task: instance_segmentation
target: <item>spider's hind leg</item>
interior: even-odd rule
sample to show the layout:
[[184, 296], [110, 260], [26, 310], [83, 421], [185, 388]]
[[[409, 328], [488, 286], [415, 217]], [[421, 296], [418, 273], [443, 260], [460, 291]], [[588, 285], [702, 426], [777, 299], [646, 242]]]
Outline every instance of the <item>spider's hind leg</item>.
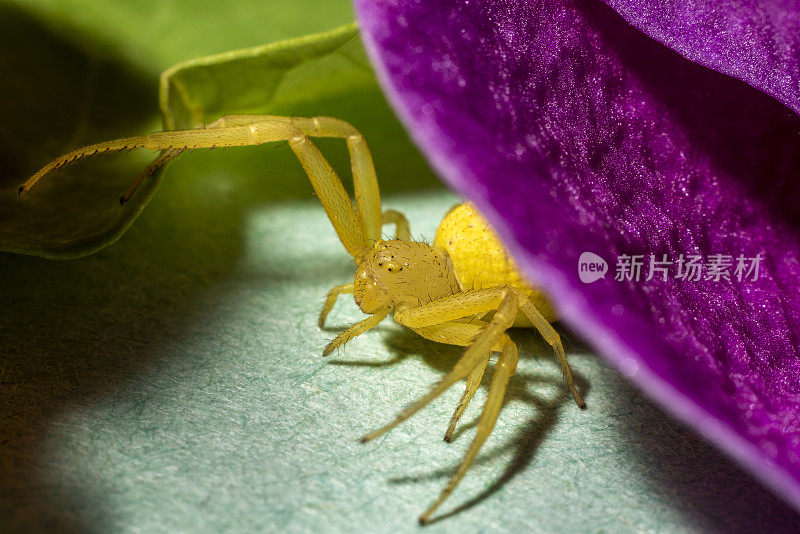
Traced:
[[518, 293], [518, 297], [520, 300], [520, 311], [527, 317], [549, 345], [553, 348], [564, 378], [576, 404], [581, 409], [585, 409], [586, 405], [582, 397], [575, 384], [571, 369], [568, 361], [559, 335], [538, 309], [522, 294]]
[[505, 290], [500, 290], [501, 300], [491, 320], [467, 350], [465, 355], [472, 353], [485, 353], [495, 348], [501, 348], [501, 354], [495, 369], [487, 398], [479, 419], [477, 431], [470, 446], [456, 472], [450, 479], [438, 498], [419, 518], [420, 523], [425, 524], [438, 507], [447, 499], [466, 473], [486, 440], [492, 432], [504, 400], [507, 385], [516, 368], [518, 357], [518, 349], [505, 332], [514, 323], [520, 303], [516, 294]]

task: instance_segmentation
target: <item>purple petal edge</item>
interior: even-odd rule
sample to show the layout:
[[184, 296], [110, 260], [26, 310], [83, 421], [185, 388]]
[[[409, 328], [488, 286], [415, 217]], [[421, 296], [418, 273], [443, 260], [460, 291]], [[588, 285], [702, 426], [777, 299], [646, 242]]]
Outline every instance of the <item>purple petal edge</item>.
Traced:
[[800, 63], [800, 0], [743, 1], [734, 3], [711, 0], [677, 1], [603, 0], [630, 23], [654, 39], [671, 48], [692, 61], [737, 78], [770, 95], [800, 114], [800, 78], [797, 74]]
[[[416, 2], [355, 0], [364, 42], [385, 92], [410, 134], [440, 175], [455, 189], [475, 203], [497, 230], [527, 275], [553, 297], [565, 322], [591, 342], [602, 355], [663, 406], [724, 450], [800, 511], [800, 424], [796, 408], [800, 399], [800, 301], [800, 215], [793, 200], [800, 198], [800, 121], [796, 115], [748, 86], [689, 62], [648, 39], [600, 3], [567, 1], [498, 7], [487, 1]], [[765, 252], [771, 261], [759, 282], [723, 284], [649, 281], [636, 284], [603, 280], [586, 286], [577, 279], [577, 257], [583, 251], [594, 251], [609, 260], [619, 254], [742, 253]], [[796, 91], [778, 97], [797, 111]], [[797, 88], [800, 75], [795, 68], [787, 86]], [[758, 86], [739, 72], [719, 68]], [[757, 51], [746, 61], [758, 61]]]

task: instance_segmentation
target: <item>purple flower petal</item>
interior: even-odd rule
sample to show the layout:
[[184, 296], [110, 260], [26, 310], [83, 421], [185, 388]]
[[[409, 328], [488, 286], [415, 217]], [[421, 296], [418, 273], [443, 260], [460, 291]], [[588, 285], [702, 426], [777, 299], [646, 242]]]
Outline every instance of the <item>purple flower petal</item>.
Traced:
[[[795, 506], [800, 509], [800, 379], [800, 120], [791, 110], [747, 84], [691, 62], [639, 32], [601, 2], [558, 0], [534, 2], [355, 0], [363, 36], [388, 96], [416, 141], [443, 178], [478, 205], [498, 231], [530, 278], [550, 293], [565, 321], [648, 393], [731, 455]], [[703, 10], [718, 23], [712, 28], [678, 23], [684, 11], [674, 10], [661, 21], [652, 11], [619, 1], [631, 20], [688, 57], [739, 77], [799, 110], [800, 50], [788, 31], [797, 27], [797, 8], [782, 19], [768, 17], [739, 24], [731, 18], [731, 6]], [[686, 281], [670, 277], [626, 282], [614, 281], [614, 263], [621, 254], [677, 258], [681, 255], [765, 256], [757, 280]], [[585, 285], [578, 277], [578, 259], [583, 252], [597, 253], [612, 265], [607, 278]], [[725, 39], [715, 34], [727, 19]], [[775, 39], [764, 37], [770, 24]]]

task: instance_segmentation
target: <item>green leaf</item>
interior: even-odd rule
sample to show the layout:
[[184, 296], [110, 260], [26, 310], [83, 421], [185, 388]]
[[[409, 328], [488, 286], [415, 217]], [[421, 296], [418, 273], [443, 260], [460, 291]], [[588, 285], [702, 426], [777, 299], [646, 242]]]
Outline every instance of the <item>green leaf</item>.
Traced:
[[16, 12], [36, 21], [45, 32], [91, 56], [99, 56], [124, 62], [155, 76], [172, 65], [190, 59], [326, 31], [354, 20], [350, 0], [304, 0], [300, 2], [253, 0], [238, 0], [234, 3], [215, 0], [73, 0], [0, 0], [0, 5], [16, 6]]
[[[135, 132], [154, 125], [152, 112], [146, 103], [155, 86], [146, 73], [126, 64], [88, 55], [85, 51], [55, 36], [29, 15], [6, 5], [0, 6], [0, 71], [14, 74], [5, 78], [0, 96], [0, 144], [0, 250], [51, 257], [68, 257], [90, 252], [119, 235], [140, 209], [141, 202], [122, 208], [113, 199], [131, 176], [131, 168], [139, 168], [146, 159], [139, 156], [126, 166], [120, 159], [89, 162], [50, 177], [30, 195], [20, 198], [16, 193], [19, 184], [41, 165], [71, 148], [105, 138], [119, 136], [122, 131]], [[143, 200], [153, 191], [143, 191]]]
[[[131, 202], [121, 208], [116, 199], [155, 155], [142, 151], [79, 162], [45, 177], [31, 192], [21, 198], [15, 193], [20, 183], [45, 162], [76, 147], [111, 138], [131, 136], [157, 130], [152, 69], [157, 61], [136, 66], [111, 56], [108, 29], [93, 44], [69, 42], [25, 11], [0, 5], [0, 30], [7, 49], [26, 50], [25, 55], [0, 54], [0, 64], [5, 72], [18, 72], [0, 100], [0, 120], [17, 128], [6, 128], [0, 137], [0, 250], [57, 258], [81, 257], [112, 243], [123, 234], [154, 194], [160, 178], [148, 180]], [[350, 121], [365, 134], [373, 150], [384, 190], [407, 190], [436, 182], [385, 103], [361, 47], [355, 28], [351, 25], [332, 31], [188, 61], [164, 72], [160, 94], [163, 120], [171, 127], [197, 127], [229, 113], [264, 113], [288, 115], [331, 115]], [[169, 169], [169, 209], [175, 218], [192, 207], [192, 198], [218, 195], [222, 186], [231, 202], [272, 202], [284, 198], [311, 195], [311, 190], [290, 150], [276, 145], [185, 156]], [[347, 158], [343, 143], [324, 141], [319, 144], [341, 174], [347, 176]], [[146, 36], [117, 47], [128, 52], [153, 47]], [[87, 32], [102, 25], [93, 17], [80, 17], [76, 26]], [[27, 10], [45, 9], [49, 3], [43, 0], [29, 4]], [[292, 20], [302, 20], [295, 7]], [[139, 58], [141, 53], [125, 53], [128, 57]]]
[[192, 60], [174, 66], [162, 73], [160, 102], [167, 129], [199, 128], [225, 113], [263, 112], [295, 103], [311, 102], [333, 95], [343, 95], [356, 89], [374, 85], [371, 70], [360, 47], [351, 46], [358, 38], [358, 31], [353, 23], [332, 31]]
[[[169, 129], [198, 128], [226, 114], [266, 114], [296, 116], [333, 116], [348, 121], [362, 132], [370, 145], [377, 169], [382, 191], [408, 191], [437, 184], [435, 178], [386, 103], [365, 54], [355, 25], [347, 25], [329, 32], [189, 61], [167, 70], [162, 76], [160, 102], [165, 125]], [[195, 154], [192, 164], [181, 168], [182, 176], [193, 176], [183, 183], [193, 184], [204, 179], [201, 175], [229, 173], [231, 169], [238, 169], [240, 184], [246, 182], [269, 193], [263, 200], [311, 195], [311, 187], [301, 172], [299, 164], [289, 149], [277, 144], [270, 147], [255, 147], [244, 149], [228, 149], [211, 157]], [[320, 139], [315, 141], [345, 180], [349, 173], [349, 157], [342, 140]]]

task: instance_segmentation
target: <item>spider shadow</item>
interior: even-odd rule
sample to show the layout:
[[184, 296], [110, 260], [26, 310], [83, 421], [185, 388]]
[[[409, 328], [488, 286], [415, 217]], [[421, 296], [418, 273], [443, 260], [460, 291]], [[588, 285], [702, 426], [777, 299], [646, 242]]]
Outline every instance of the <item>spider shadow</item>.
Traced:
[[[531, 464], [538, 449], [559, 420], [562, 407], [573, 401], [572, 397], [559, 373], [555, 376], [525, 369], [532, 360], [543, 365], [543, 360], [550, 359], [554, 367], [559, 368], [550, 348], [533, 330], [511, 329], [511, 334], [520, 351], [520, 366], [510, 380], [503, 403], [503, 407], [512, 402], [522, 402], [534, 409], [536, 413], [511, 437], [503, 444], [483, 449], [473, 462], [471, 466], [481, 466], [514, 449], [514, 456], [501, 475], [486, 489], [446, 513], [435, 516], [428, 524], [433, 524], [463, 512], [479, 504], [500, 490], [507, 483]], [[448, 373], [464, 351], [463, 347], [444, 345], [427, 340], [405, 328], [386, 328], [384, 342], [394, 356], [386, 360], [368, 361], [330, 360], [330, 364], [353, 366], [384, 367], [394, 365], [410, 357], [420, 357], [429, 366], [442, 374]], [[447, 479], [457, 470], [457, 464], [451, 467], [438, 469], [427, 473], [388, 479], [393, 484], [413, 484], [425, 481]], [[556, 326], [568, 354], [588, 351], [585, 345], [563, 329]], [[477, 426], [480, 415], [476, 415], [467, 421], [462, 420], [453, 435], [453, 442], [462, 438], [464, 434]], [[573, 374], [576, 384], [585, 398], [591, 389], [587, 380], [573, 369]], [[488, 388], [492, 373], [491, 363], [481, 382], [481, 388]], [[546, 395], [534, 391], [543, 387], [557, 391], [556, 395]], [[469, 412], [474, 412], [478, 407], [471, 404]], [[463, 388], [463, 380], [453, 387]]]
[[668, 496], [687, 521], [686, 525], [703, 526], [705, 531], [720, 532], [800, 532], [800, 518], [793, 509], [756, 481], [732, 460], [702, 438], [648, 400], [619, 375], [614, 375], [610, 388], [616, 390], [615, 417], [615, 431], [625, 439], [619, 440], [620, 452], [637, 471], [649, 494], [656, 496]]

